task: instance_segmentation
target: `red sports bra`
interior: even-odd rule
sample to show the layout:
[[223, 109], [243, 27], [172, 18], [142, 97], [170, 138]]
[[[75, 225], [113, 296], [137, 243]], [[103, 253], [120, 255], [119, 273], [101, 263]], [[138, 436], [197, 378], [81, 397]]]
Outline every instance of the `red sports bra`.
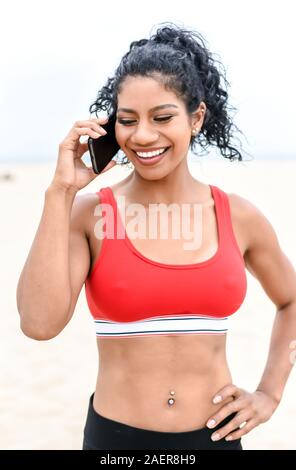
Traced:
[[[99, 256], [92, 271], [84, 283], [87, 302], [95, 323], [96, 333], [98, 337], [118, 337], [160, 335], [203, 334], [224, 334], [228, 328], [228, 317], [237, 311], [245, 298], [247, 287], [247, 281], [244, 261], [234, 235], [231, 219], [229, 203], [227, 194], [216, 186], [210, 185], [212, 196], [214, 200], [218, 231], [218, 250], [211, 258], [203, 262], [183, 265], [166, 264], [148, 259], [137, 250], [128, 237], [117, 207], [117, 203], [110, 187], [101, 188], [96, 194], [100, 195], [101, 204], [108, 204], [108, 210], [102, 210], [105, 229]], [[117, 236], [117, 224], [124, 237]], [[112, 229], [110, 233], [115, 234], [114, 238], [108, 237], [108, 228]]]

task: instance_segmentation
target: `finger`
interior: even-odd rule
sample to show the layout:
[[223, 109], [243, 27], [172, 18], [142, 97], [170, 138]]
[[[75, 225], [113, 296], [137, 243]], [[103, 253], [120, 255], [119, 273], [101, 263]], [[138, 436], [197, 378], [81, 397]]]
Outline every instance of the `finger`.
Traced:
[[90, 116], [89, 120], [91, 121], [94, 121], [100, 123], [106, 123], [109, 119], [109, 117], [107, 116], [105, 117], [97, 117], [91, 118]]
[[207, 427], [212, 428], [216, 427], [223, 421], [233, 413], [237, 413], [243, 409], [245, 404], [243, 400], [237, 399], [231, 402], [230, 402], [225, 405], [219, 410], [210, 418], [209, 419], [207, 423]]
[[77, 150], [77, 146], [79, 145], [81, 136], [87, 136], [91, 137], [95, 139], [107, 134], [106, 130], [98, 124], [99, 120], [79, 121], [75, 122], [73, 126], [69, 132], [64, 140], [60, 144], [60, 148], [66, 148], [71, 144], [70, 150]]
[[232, 432], [225, 437], [225, 440], [229, 441], [241, 438], [242, 436], [247, 434], [248, 433], [257, 426], [260, 424], [254, 419], [249, 419], [251, 420], [247, 421], [246, 422], [239, 430]]
[[98, 128], [95, 130], [88, 127], [84, 127], [78, 128], [80, 127], [75, 127], [72, 132], [75, 139], [80, 138], [78, 137], [87, 135], [95, 139], [100, 137], [101, 136], [106, 134], [106, 132], [104, 129], [100, 130]]
[[235, 415], [230, 421], [223, 426], [215, 430], [215, 431], [211, 436], [211, 440], [216, 441], [222, 439], [228, 435], [229, 434], [240, 429], [249, 419], [252, 419], [252, 414], [249, 412], [244, 411], [246, 412], [236, 413]]
[[240, 395], [241, 391], [242, 390], [233, 384], [229, 384], [221, 389], [221, 390], [217, 392], [213, 398], [213, 403], [215, 404], [220, 403], [226, 398], [233, 396], [233, 397], [237, 397]]
[[80, 123], [84, 126], [86, 126], [88, 122], [92, 127], [93, 124], [100, 127], [100, 129], [104, 129], [105, 130], [102, 126], [108, 124], [106, 123], [110, 120], [109, 119], [108, 117], [101, 117], [97, 118], [91, 118], [87, 121], [80, 121]]
[[89, 148], [88, 145], [88, 139], [84, 142], [80, 142], [80, 146], [84, 149], [88, 149]]
[[109, 119], [101, 117], [102, 118], [90, 118], [87, 120], [80, 120], [75, 122], [74, 126], [81, 127], [86, 127], [93, 124], [98, 125], [106, 124], [107, 123]]
[[97, 132], [105, 134], [107, 133], [105, 129], [100, 125], [98, 124], [104, 124], [98, 119], [91, 119], [93, 120], [83, 121], [78, 121], [74, 123], [73, 129], [85, 128], [89, 128]]

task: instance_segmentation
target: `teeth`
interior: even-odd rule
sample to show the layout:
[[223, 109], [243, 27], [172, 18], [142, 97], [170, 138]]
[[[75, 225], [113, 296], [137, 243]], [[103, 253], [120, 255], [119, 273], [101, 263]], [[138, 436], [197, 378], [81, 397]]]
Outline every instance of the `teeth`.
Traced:
[[156, 151], [150, 152], [136, 152], [138, 156], [139, 156], [143, 158], [149, 158], [160, 155], [162, 153], [167, 149], [163, 148]]

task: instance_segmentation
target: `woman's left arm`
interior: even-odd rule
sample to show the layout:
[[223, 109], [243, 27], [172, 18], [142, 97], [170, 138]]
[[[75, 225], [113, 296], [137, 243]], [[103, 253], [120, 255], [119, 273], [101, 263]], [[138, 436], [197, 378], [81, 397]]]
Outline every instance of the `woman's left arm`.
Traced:
[[[235, 412], [235, 417], [228, 423], [213, 434], [211, 439], [216, 440], [224, 438], [228, 440], [238, 439], [255, 427], [269, 419], [277, 407], [282, 397], [285, 385], [295, 361], [296, 335], [296, 273], [292, 264], [282, 250], [275, 232], [269, 221], [255, 206], [245, 199], [234, 195], [240, 204], [247, 232], [248, 248], [245, 254], [245, 263], [248, 270], [260, 283], [268, 296], [276, 306], [276, 315], [273, 326], [268, 357], [262, 377], [255, 391], [250, 393], [234, 385], [230, 384], [218, 391], [213, 398], [213, 403], [217, 403], [220, 408], [208, 421], [208, 427], [216, 427], [226, 417]], [[223, 405], [224, 400], [232, 396], [233, 400]]]

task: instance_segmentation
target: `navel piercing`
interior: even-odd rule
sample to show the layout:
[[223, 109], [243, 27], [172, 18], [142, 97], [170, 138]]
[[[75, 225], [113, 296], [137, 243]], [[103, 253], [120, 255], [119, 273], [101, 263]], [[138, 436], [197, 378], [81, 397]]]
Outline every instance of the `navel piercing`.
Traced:
[[[168, 404], [171, 405], [173, 405], [175, 403], [175, 399], [173, 398], [169, 398], [168, 400]], [[175, 395], [175, 391], [171, 390], [173, 391], [170, 391], [170, 395]]]

